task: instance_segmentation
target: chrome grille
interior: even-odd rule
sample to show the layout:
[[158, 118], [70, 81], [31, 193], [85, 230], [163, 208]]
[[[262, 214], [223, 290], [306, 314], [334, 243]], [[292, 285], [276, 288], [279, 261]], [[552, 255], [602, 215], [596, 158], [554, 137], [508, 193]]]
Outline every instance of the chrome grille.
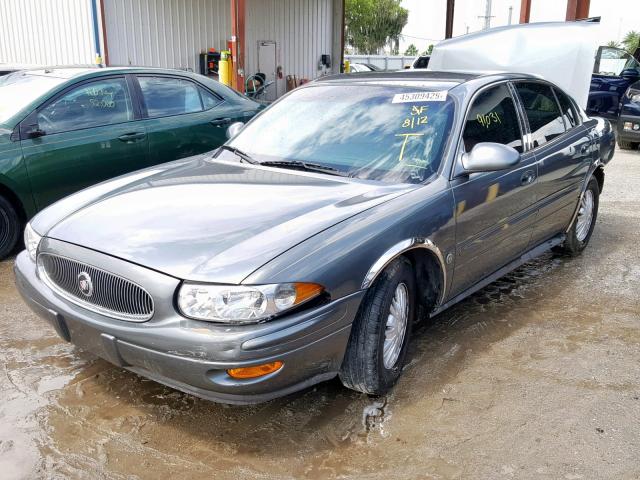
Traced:
[[[147, 321], [153, 316], [154, 307], [152, 297], [140, 286], [122, 277], [95, 267], [64, 257], [41, 252], [38, 256], [39, 270], [44, 281], [56, 292], [71, 302], [98, 313], [115, 318], [130, 321]], [[81, 288], [81, 280], [84, 280], [85, 292]]]

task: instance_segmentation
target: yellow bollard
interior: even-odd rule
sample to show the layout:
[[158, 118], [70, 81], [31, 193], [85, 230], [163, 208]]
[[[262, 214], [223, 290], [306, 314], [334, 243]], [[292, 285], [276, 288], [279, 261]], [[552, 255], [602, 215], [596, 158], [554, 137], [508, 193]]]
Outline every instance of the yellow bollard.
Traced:
[[226, 51], [221, 51], [221, 57], [219, 63], [219, 81], [225, 85], [231, 86], [231, 73], [230, 56], [230, 52]]
[[350, 66], [350, 62], [349, 60], [345, 60], [344, 65], [344, 73], [350, 73], [351, 71]]

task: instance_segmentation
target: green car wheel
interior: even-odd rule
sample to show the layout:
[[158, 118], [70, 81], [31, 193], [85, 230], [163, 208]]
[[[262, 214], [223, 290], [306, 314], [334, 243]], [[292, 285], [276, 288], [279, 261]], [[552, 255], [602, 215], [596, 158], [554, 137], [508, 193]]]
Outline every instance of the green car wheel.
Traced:
[[19, 238], [20, 232], [20, 219], [17, 213], [9, 201], [0, 195], [0, 260], [6, 258], [15, 248]]

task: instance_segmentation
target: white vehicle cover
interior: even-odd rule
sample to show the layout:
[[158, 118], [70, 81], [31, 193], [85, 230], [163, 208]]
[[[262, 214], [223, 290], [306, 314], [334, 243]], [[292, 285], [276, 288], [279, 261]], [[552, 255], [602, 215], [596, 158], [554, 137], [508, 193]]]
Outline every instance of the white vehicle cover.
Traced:
[[597, 49], [597, 31], [599, 23], [579, 21], [577, 22], [551, 22], [524, 24], [494, 28], [446, 40], [435, 46], [427, 69], [434, 71], [500, 72], [521, 73], [536, 75], [557, 85], [573, 97], [581, 107], [586, 108], [591, 77], [593, 71]]

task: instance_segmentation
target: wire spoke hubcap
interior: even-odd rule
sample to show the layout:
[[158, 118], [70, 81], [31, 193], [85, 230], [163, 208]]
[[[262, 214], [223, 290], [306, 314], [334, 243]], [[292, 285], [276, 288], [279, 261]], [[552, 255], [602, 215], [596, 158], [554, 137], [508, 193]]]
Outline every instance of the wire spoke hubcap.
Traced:
[[389, 312], [386, 324], [383, 351], [383, 361], [385, 368], [390, 369], [396, 364], [401, 352], [408, 321], [409, 311], [408, 291], [405, 283], [399, 283], [396, 288]]
[[576, 226], [576, 239], [581, 242], [585, 240], [590, 230], [593, 218], [594, 202], [594, 196], [592, 190], [586, 190], [582, 198], [579, 209]]

